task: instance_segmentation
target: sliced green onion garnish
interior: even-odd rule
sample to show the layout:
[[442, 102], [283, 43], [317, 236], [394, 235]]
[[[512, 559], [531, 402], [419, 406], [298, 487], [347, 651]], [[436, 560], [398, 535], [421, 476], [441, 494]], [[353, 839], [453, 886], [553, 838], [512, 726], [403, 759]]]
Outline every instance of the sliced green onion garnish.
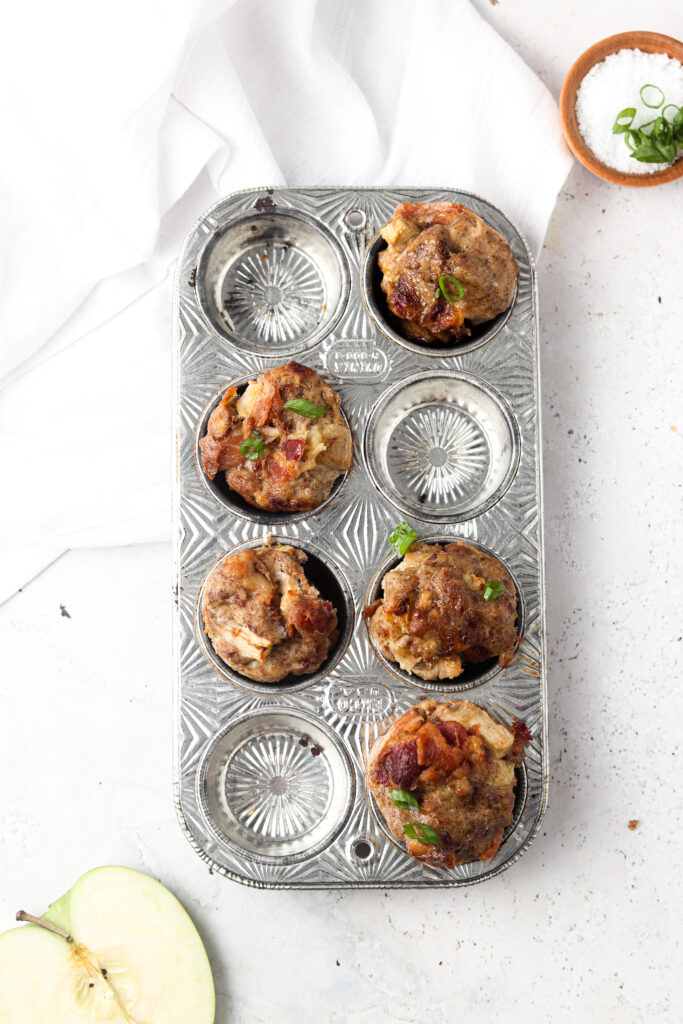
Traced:
[[326, 407], [322, 407], [304, 399], [294, 399], [284, 404], [283, 408], [291, 410], [308, 418], [314, 419], [320, 417], [327, 411]]
[[465, 294], [465, 290], [461, 283], [453, 276], [449, 274], [442, 274], [438, 280], [440, 294], [449, 302], [453, 304], [459, 302]]
[[408, 838], [413, 839], [425, 844], [432, 845], [441, 845], [441, 839], [435, 831], [427, 825], [419, 824], [404, 824], [403, 829]]
[[625, 140], [627, 145], [632, 152], [633, 153], [639, 144], [640, 136], [640, 132], [637, 130], [628, 130], [625, 135]]
[[654, 145], [655, 149], [659, 151], [665, 162], [671, 162], [675, 159], [677, 148], [671, 125], [668, 120], [661, 116], [655, 120], [650, 137]]
[[655, 119], [651, 134], [652, 137], [658, 142], [664, 145], [670, 144], [672, 137], [671, 124], [662, 116]]
[[[673, 102], [663, 106], [665, 99], [664, 93], [658, 86], [647, 84], [641, 87], [640, 95], [645, 106], [657, 110], [662, 107], [660, 115], [648, 122], [641, 124], [638, 128], [633, 127], [636, 112], [636, 108], [625, 108], [617, 115], [612, 130], [613, 134], [623, 134], [626, 145], [631, 151], [630, 156], [637, 161], [651, 163], [671, 163], [677, 158], [679, 147], [683, 147], [683, 107], [678, 107]], [[671, 120], [666, 116], [669, 109], [675, 111]], [[662, 95], [658, 103], [653, 102], [658, 93]], [[645, 90], [654, 90], [654, 96], [651, 91], [646, 99]]]
[[[647, 83], [640, 88], [640, 96], [644, 105], [652, 109], [659, 109], [664, 102], [665, 96], [662, 90], [658, 86]], [[648, 101], [643, 94], [645, 89], [654, 89], [661, 97], [658, 102], [648, 102]]]
[[662, 152], [657, 146], [654, 140], [641, 132], [637, 133], [637, 145], [630, 155], [633, 158], [641, 162], [660, 163], [665, 162]]
[[615, 134], [626, 132], [631, 126], [636, 114], [636, 108], [632, 107], [628, 108], [624, 108], [617, 116], [611, 131]]
[[401, 789], [393, 789], [389, 791], [389, 796], [394, 804], [401, 809], [419, 810], [419, 804], [416, 798], [411, 792]]
[[489, 601], [497, 600], [504, 592], [504, 586], [499, 580], [492, 580], [486, 582], [483, 594], [484, 600]]
[[244, 440], [240, 446], [240, 454], [245, 458], [249, 460], [254, 461], [258, 459], [262, 453], [265, 447], [265, 443], [261, 437], [259, 432], [254, 430], [250, 436]]
[[[660, 153], [660, 162], [672, 164], [676, 157], [677, 148], [675, 143], [663, 144], [657, 141], [654, 144], [656, 150]], [[651, 162], [657, 162], [655, 159]]]
[[388, 542], [402, 558], [411, 546], [417, 540], [418, 534], [406, 521], [400, 521], [389, 535]]

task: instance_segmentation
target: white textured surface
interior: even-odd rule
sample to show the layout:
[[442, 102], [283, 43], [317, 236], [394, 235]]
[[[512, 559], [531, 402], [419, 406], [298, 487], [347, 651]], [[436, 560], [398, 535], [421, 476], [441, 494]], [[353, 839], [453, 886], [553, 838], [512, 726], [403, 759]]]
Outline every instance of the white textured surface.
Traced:
[[[680, 773], [682, 556], [681, 489], [683, 454], [680, 244], [672, 225], [683, 200], [683, 182], [659, 189], [630, 191], [601, 183], [576, 166], [559, 200], [540, 264], [552, 782], [549, 808], [541, 834], [521, 861], [502, 877], [462, 892], [326, 893], [250, 891], [211, 875], [183, 838], [174, 816], [171, 789], [170, 545], [68, 553], [0, 610], [3, 690], [0, 815], [0, 927], [10, 927], [16, 908], [40, 910], [90, 866], [113, 861], [150, 871], [170, 885], [193, 914], [210, 950], [219, 992], [218, 1024], [386, 1024], [471, 1017], [508, 1022], [665, 1022], [678, 1020], [683, 993], [680, 974]], [[634, 0], [566, 9], [534, 0], [476, 0], [476, 5], [557, 92], [569, 63], [591, 42], [645, 21]], [[676, 34], [678, 1], [652, 0], [646, 28]]]

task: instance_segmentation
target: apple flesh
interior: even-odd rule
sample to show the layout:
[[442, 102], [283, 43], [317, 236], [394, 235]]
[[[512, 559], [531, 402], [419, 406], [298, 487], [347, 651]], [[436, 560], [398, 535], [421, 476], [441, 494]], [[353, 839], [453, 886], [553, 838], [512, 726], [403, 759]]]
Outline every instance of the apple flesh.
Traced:
[[63, 934], [47, 930], [40, 925], [27, 924], [0, 935], [0, 1021], [4, 1024], [86, 1024], [105, 1021], [109, 1024], [213, 1024], [216, 1001], [211, 969], [200, 937], [184, 908], [163, 885], [146, 875], [128, 868], [102, 867], [88, 872], [41, 917]]

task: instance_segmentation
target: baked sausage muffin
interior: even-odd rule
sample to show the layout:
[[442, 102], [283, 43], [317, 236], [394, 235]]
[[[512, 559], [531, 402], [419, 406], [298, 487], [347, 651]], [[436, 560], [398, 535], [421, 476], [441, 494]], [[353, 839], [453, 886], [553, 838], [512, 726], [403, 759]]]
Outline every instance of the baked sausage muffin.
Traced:
[[383, 275], [381, 286], [386, 295], [389, 309], [401, 322], [401, 330], [410, 338], [431, 343], [446, 343], [461, 340], [471, 335], [471, 327], [489, 321], [508, 308], [512, 301], [519, 269], [507, 241], [466, 206], [451, 202], [403, 203], [397, 207], [393, 219], [380, 230], [389, 247], [378, 255], [378, 263]]
[[307, 579], [303, 569], [308, 556], [302, 551], [287, 545], [273, 544], [241, 551], [227, 557], [213, 569], [207, 580], [202, 601], [202, 611], [205, 629], [216, 652], [232, 669], [253, 680], [269, 683], [279, 682], [289, 675], [297, 676], [316, 672], [339, 639], [337, 611], [329, 601], [322, 599], [317, 589]]
[[313, 510], [327, 498], [336, 479], [351, 467], [352, 443], [350, 431], [341, 413], [339, 396], [311, 369], [296, 362], [291, 363], [268, 370], [249, 384], [240, 396], [236, 387], [229, 388], [209, 419], [206, 436], [200, 440], [203, 470], [212, 481], [218, 472], [225, 471], [226, 484], [253, 506], [272, 512]]
[[453, 700], [443, 704], [427, 699], [403, 713], [375, 743], [370, 751], [366, 774], [368, 785], [391, 832], [397, 839], [406, 843], [408, 853], [419, 860], [449, 868], [475, 860], [485, 861], [493, 857], [500, 847], [505, 829], [513, 820], [515, 767], [522, 763], [531, 735], [524, 722], [516, 721], [510, 729], [496, 722], [485, 710], [468, 701]]
[[502, 564], [492, 556], [465, 542], [458, 541], [444, 545], [419, 542], [412, 545], [400, 563], [386, 574], [382, 582], [383, 597], [364, 609], [363, 616], [367, 621], [371, 638], [381, 653], [406, 671], [426, 680], [452, 679], [461, 675], [467, 663], [478, 663], [497, 656], [501, 668], [507, 666], [513, 658], [517, 636], [516, 628], [517, 600], [512, 578]]

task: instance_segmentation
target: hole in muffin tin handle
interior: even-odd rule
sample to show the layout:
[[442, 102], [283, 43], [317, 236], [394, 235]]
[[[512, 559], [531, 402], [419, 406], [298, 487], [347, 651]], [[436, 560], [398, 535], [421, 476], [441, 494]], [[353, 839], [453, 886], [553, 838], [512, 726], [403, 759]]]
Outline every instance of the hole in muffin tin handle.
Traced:
[[363, 229], [366, 224], [366, 217], [362, 210], [355, 209], [350, 209], [345, 216], [345, 221], [348, 227], [357, 231]]
[[366, 835], [361, 835], [353, 840], [350, 845], [350, 852], [353, 859], [362, 863], [367, 863], [373, 859], [377, 852], [377, 841], [374, 836]]

